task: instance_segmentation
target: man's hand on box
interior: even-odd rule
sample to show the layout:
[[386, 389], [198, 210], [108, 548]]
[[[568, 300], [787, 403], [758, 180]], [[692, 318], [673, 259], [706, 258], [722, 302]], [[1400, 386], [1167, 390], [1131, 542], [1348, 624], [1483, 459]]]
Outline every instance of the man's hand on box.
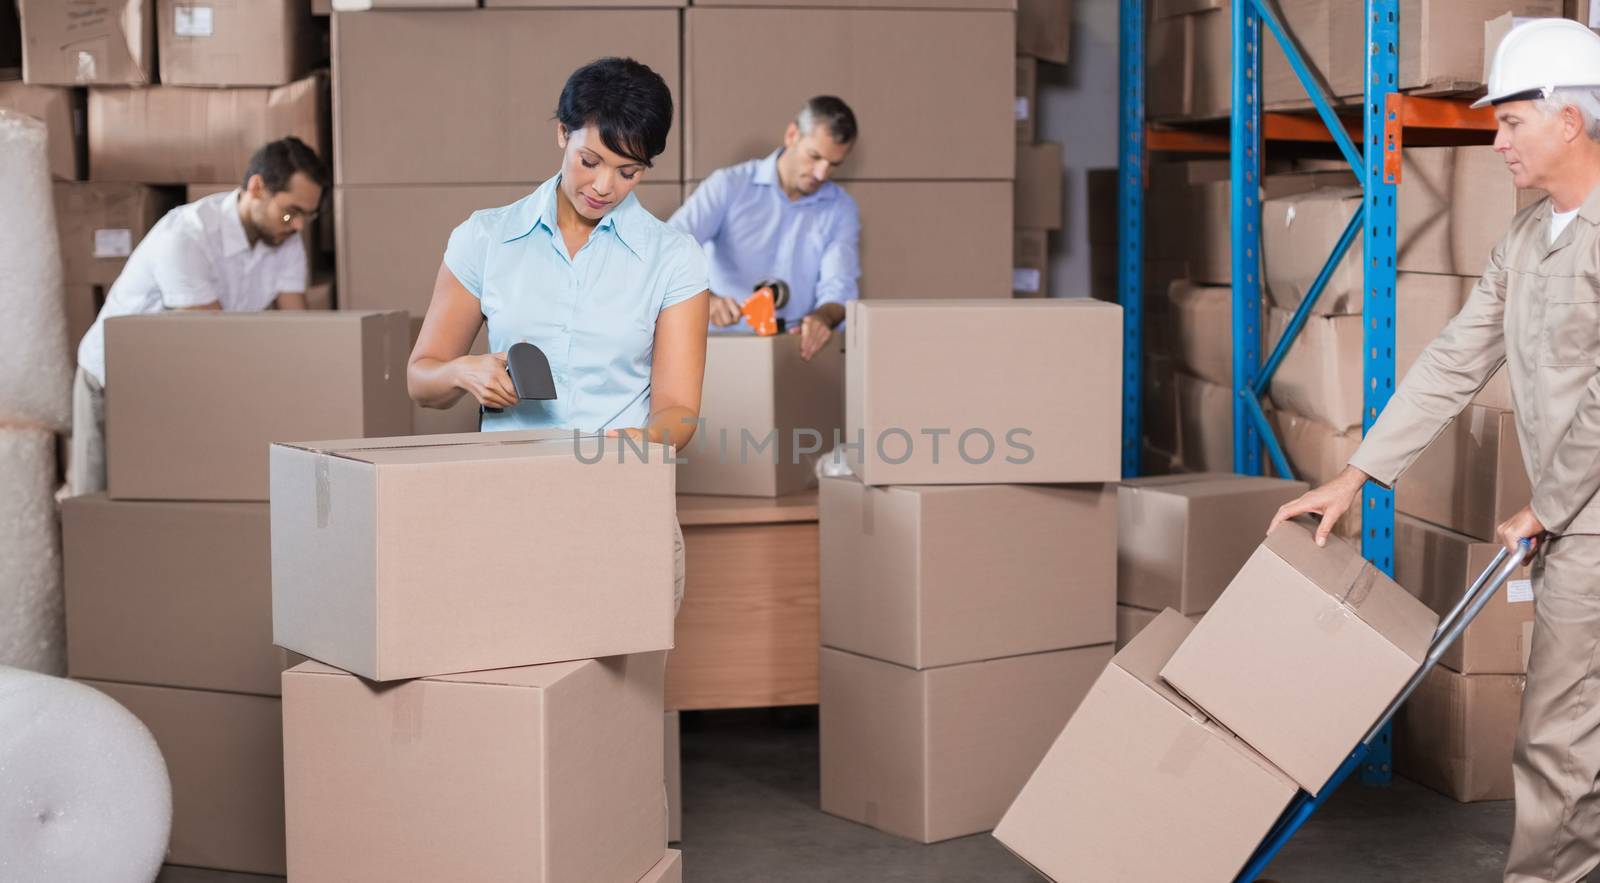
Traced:
[[790, 333], [801, 334], [801, 359], [808, 361], [820, 351], [832, 335], [833, 331], [829, 323], [815, 314], [811, 314], [804, 317], [798, 325], [791, 328]]
[[1368, 476], [1354, 467], [1348, 466], [1339, 476], [1325, 484], [1309, 491], [1298, 498], [1281, 506], [1271, 521], [1267, 533], [1269, 534], [1285, 521], [1307, 514], [1320, 514], [1321, 521], [1315, 533], [1315, 541], [1320, 546], [1324, 546], [1335, 525], [1357, 500]]
[[742, 319], [741, 305], [733, 299], [712, 294], [710, 300], [710, 317], [712, 324], [721, 327], [726, 327], [736, 324]]

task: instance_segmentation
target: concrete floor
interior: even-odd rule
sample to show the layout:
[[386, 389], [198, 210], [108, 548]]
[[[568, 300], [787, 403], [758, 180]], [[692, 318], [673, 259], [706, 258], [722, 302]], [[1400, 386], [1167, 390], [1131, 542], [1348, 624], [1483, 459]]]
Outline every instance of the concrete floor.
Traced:
[[[1031, 883], [1040, 879], [986, 834], [923, 847], [822, 813], [818, 809], [818, 756], [815, 711], [809, 708], [745, 712], [687, 713], [683, 715], [684, 844], [686, 880], [692, 883]], [[1462, 805], [1399, 778], [1391, 787], [1373, 788], [1351, 785], [1305, 827], [1268, 873], [1272, 879], [1286, 883], [1498, 883], [1512, 820], [1510, 803]], [[274, 878], [169, 867], [157, 883], [270, 883]]]

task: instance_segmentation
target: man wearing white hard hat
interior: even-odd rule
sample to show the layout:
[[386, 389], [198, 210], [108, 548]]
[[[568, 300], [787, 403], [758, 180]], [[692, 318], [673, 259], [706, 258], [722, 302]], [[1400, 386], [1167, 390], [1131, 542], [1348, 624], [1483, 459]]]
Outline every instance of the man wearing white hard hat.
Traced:
[[1495, 53], [1487, 96], [1473, 106], [1494, 105], [1498, 128], [1495, 144], [1517, 187], [1546, 191], [1549, 197], [1517, 214], [1462, 310], [1418, 359], [1341, 475], [1281, 508], [1271, 526], [1301, 514], [1320, 513], [1319, 544], [1356, 500], [1366, 480], [1391, 486], [1500, 367], [1507, 364], [1523, 457], [1534, 490], [1530, 504], [1498, 527], [1498, 539], [1509, 548], [1526, 538], [1534, 543], [1535, 621], [1514, 761], [1516, 821], [1504, 880], [1508, 883], [1578, 883], [1600, 864], [1600, 498], [1600, 244], [1600, 35], [1569, 19], [1539, 19], [1512, 29]]

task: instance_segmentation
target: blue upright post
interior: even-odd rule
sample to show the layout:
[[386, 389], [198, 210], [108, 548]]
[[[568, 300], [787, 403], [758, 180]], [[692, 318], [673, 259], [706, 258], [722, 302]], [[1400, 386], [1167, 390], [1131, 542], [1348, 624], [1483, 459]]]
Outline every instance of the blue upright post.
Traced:
[[1120, 112], [1119, 117], [1118, 274], [1119, 298], [1124, 314], [1123, 380], [1122, 475], [1127, 478], [1139, 475], [1142, 449], [1142, 340], [1144, 164], [1145, 154], [1144, 132], [1145, 122], [1144, 0], [1120, 0]]
[[1255, 379], [1261, 364], [1261, 310], [1259, 177], [1261, 162], [1260, 52], [1261, 22], [1254, 3], [1233, 3], [1232, 44], [1231, 187], [1233, 383], [1234, 471], [1255, 476], [1262, 472], [1260, 437], [1245, 398], [1254, 396]]
[[[1385, 178], [1385, 156], [1393, 147], [1387, 140], [1388, 95], [1397, 90], [1399, 31], [1399, 0], [1365, 0], [1367, 16], [1366, 89], [1364, 112], [1364, 182], [1365, 205], [1364, 258], [1363, 434], [1370, 430], [1393, 393], [1395, 383], [1396, 185]], [[1364, 488], [1362, 519], [1362, 555], [1390, 576], [1394, 575], [1393, 492], [1370, 482]], [[1386, 784], [1391, 778], [1391, 741], [1387, 727], [1375, 741], [1361, 768], [1362, 780], [1369, 784]]]

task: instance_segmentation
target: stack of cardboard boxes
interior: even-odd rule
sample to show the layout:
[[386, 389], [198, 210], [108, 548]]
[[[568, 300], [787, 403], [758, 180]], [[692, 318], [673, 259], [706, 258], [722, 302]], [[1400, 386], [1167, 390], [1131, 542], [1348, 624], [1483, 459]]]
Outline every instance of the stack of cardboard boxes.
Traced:
[[112, 319], [106, 326], [108, 494], [69, 499], [62, 506], [69, 674], [110, 694], [149, 726], [165, 756], [173, 787], [174, 818], [168, 860], [176, 864], [267, 874], [285, 873], [279, 674], [293, 659], [271, 643], [267, 446], [273, 439], [306, 435], [385, 436], [410, 431], [410, 407], [404, 387], [405, 321], [400, 313], [173, 314]]
[[[924, 843], [990, 830], [1111, 654], [1115, 613], [1118, 449], [1119, 308], [1087, 299], [1064, 300], [860, 302], [851, 306], [848, 319], [845, 454], [855, 475], [823, 479], [820, 497], [822, 622], [821, 697], [822, 810]], [[1065, 378], [1054, 394], [1042, 398], [1018, 377]]]
[[996, 829], [996, 837], [1052, 880], [1233, 880], [1298, 790], [1317, 795], [1421, 665], [1438, 617], [1362, 559], [1357, 549], [1336, 539], [1320, 549], [1305, 526], [1282, 525], [1255, 551], [1202, 621], [1193, 625], [1174, 610], [1164, 611], [1113, 659]]
[[312, 659], [283, 674], [284, 791], [290, 878], [309, 881], [459, 879], [468, 867], [476, 880], [681, 881], [680, 855], [669, 850], [663, 700], [665, 651], [674, 643], [674, 476], [668, 448], [548, 431], [274, 444], [271, 454], [273, 640]]
[[[28, 0], [19, 4], [22, 50], [22, 83], [0, 83], [0, 104], [45, 119], [50, 131], [71, 343], [76, 346], [133, 248], [169, 208], [212, 192], [239, 186], [251, 152], [269, 140], [294, 134], [325, 155], [326, 77], [311, 73], [318, 61], [320, 40], [307, 0], [269, 0], [257, 3], [193, 4], [167, 0]], [[315, 267], [326, 265], [316, 235], [306, 240]]]
[[1050, 232], [1063, 229], [1065, 172], [1062, 144], [1037, 141], [1039, 65], [1064, 66], [1070, 60], [1071, 6], [1067, 0], [1024, 0], [1018, 4], [1015, 107], [1017, 142], [1017, 159], [1014, 195], [1013, 295], [1019, 297], [1049, 297]]

